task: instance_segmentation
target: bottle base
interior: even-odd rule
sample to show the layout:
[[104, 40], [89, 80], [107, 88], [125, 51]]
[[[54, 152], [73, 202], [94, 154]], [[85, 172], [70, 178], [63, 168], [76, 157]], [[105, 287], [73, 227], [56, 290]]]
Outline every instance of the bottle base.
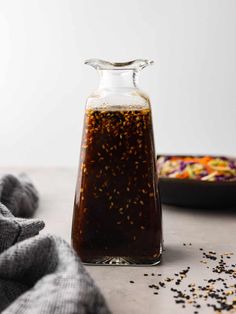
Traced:
[[161, 261], [161, 253], [158, 257], [147, 259], [134, 259], [130, 257], [115, 257], [117, 256], [108, 257], [108, 256], [94, 260], [88, 261], [83, 261], [82, 259], [83, 264], [87, 265], [98, 266], [153, 266], [158, 265]]

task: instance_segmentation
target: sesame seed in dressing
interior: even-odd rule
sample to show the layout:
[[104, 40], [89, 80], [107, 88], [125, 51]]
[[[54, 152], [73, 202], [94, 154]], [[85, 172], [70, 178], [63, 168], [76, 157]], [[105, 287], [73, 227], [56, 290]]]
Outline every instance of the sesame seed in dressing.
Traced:
[[86, 109], [81, 151], [81, 170], [78, 177], [76, 199], [74, 207], [73, 232], [73, 245], [83, 262], [117, 256], [140, 263], [149, 263], [153, 260], [157, 260], [160, 254], [161, 234], [161, 212], [157, 189], [157, 178], [151, 112], [149, 108], [133, 107], [132, 111], [127, 108], [112, 110]]

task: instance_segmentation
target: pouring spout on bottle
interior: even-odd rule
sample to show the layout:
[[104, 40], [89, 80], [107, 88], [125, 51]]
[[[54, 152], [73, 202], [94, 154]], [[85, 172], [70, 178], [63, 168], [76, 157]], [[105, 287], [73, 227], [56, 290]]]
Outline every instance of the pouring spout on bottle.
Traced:
[[138, 59], [130, 61], [124, 62], [111, 62], [103, 60], [97, 59], [89, 59], [85, 61], [85, 64], [89, 65], [96, 69], [100, 77], [99, 89], [108, 89], [112, 90], [117, 89], [133, 89], [137, 88], [137, 84], [138, 80], [139, 72], [146, 67], [153, 64], [154, 62], [150, 60], [144, 59]]
[[154, 62], [152, 60], [142, 59], [138, 59], [126, 62], [111, 62], [99, 59], [89, 59], [85, 61], [85, 64], [89, 65], [96, 69], [97, 70], [128, 70], [139, 71], [150, 65], [152, 65]]

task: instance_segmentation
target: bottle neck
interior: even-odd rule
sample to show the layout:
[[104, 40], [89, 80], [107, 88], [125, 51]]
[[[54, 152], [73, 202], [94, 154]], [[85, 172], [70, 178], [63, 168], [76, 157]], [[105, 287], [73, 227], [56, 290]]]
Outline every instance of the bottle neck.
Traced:
[[137, 72], [136, 72], [132, 70], [99, 70], [100, 79], [99, 88], [100, 89], [110, 89], [114, 90], [115, 89], [126, 88], [130, 89], [135, 88], [137, 88], [136, 84], [137, 80]]

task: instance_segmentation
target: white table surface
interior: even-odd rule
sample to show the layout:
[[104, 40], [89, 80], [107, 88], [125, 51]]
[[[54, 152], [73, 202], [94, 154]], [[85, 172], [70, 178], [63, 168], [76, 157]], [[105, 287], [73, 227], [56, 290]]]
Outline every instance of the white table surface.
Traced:
[[[188, 276], [181, 285], [188, 284], [192, 282], [203, 283], [203, 278], [210, 278], [212, 274], [205, 264], [201, 264], [202, 256], [201, 247], [207, 251], [212, 250], [218, 253], [231, 252], [236, 253], [236, 208], [222, 211], [187, 209], [168, 206], [163, 206], [163, 215], [165, 250], [161, 264], [157, 266], [147, 267], [91, 266], [85, 266], [103, 293], [111, 310], [115, 314], [127, 313], [131, 314], [178, 313], [192, 313], [196, 310], [200, 313], [213, 313], [213, 311], [203, 304], [200, 309], [195, 309], [189, 304], [185, 309], [179, 304], [175, 304], [172, 291], [173, 283], [166, 283], [166, 287], [159, 290], [158, 295], [153, 294], [154, 290], [149, 288], [148, 285], [157, 283], [167, 277], [174, 277], [174, 273], [181, 271], [187, 266], [191, 267]], [[57, 234], [70, 242], [70, 236], [74, 193], [77, 170], [68, 168], [35, 168], [31, 169], [23, 168], [13, 169], [3, 169], [3, 172], [17, 173], [24, 171], [29, 174], [39, 191], [41, 196], [40, 208], [35, 216], [44, 220], [47, 225], [42, 232]], [[236, 263], [236, 254], [231, 259], [232, 263]], [[183, 243], [193, 243], [185, 247]], [[128, 281], [134, 280], [133, 285]], [[150, 276], [144, 276], [145, 272]], [[156, 276], [151, 276], [152, 272]]]

